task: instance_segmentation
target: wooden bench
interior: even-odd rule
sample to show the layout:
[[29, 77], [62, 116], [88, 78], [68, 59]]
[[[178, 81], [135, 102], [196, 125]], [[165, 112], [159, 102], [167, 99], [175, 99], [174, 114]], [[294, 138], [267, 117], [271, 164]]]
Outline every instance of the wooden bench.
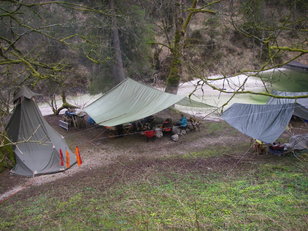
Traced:
[[62, 120], [59, 120], [59, 126], [66, 130], [67, 132], [69, 129], [69, 123]]

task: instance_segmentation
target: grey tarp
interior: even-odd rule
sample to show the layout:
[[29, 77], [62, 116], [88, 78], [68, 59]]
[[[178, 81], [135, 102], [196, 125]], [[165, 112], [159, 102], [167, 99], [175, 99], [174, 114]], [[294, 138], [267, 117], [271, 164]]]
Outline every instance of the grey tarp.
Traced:
[[59, 151], [61, 148], [65, 159], [65, 154], [66, 150], [69, 152], [71, 165], [75, 164], [76, 160], [75, 156], [66, 143], [63, 137], [54, 130], [45, 120], [35, 102], [31, 99], [31, 95], [27, 89], [27, 93], [25, 96], [20, 92], [16, 94], [20, 97], [8, 124], [6, 128], [8, 136], [12, 142], [16, 143], [14, 150], [16, 158], [16, 164], [12, 171], [12, 172], [20, 175], [29, 176], [58, 172], [66, 169], [66, 166], [60, 166], [60, 160]]
[[[285, 98], [277, 98], [271, 97], [267, 103], [268, 104], [281, 104], [292, 103], [296, 103], [294, 114], [295, 115], [301, 118], [308, 120], [308, 98], [289, 99]], [[273, 91], [272, 93], [273, 95], [286, 96], [301, 96], [308, 95], [308, 92], [289, 92]]]
[[95, 101], [84, 109], [91, 118], [98, 124], [105, 126], [114, 126], [138, 120], [154, 114], [163, 110], [181, 101], [187, 104], [189, 100], [182, 101], [186, 97], [173, 94], [166, 93], [154, 88], [145, 85], [128, 78], [122, 82]]
[[[293, 114], [294, 115], [307, 120], [308, 118], [308, 98], [291, 99], [283, 98], [277, 98], [271, 97], [266, 105], [240, 104], [234, 104], [222, 114], [222, 118], [231, 125], [243, 133], [251, 137], [262, 141], [266, 143], [272, 143], [283, 133]], [[272, 94], [282, 96], [303, 96], [308, 95], [308, 92], [289, 92], [273, 91]]]
[[308, 65], [303, 64], [295, 61], [292, 61], [288, 63], [289, 64], [284, 65], [284, 67], [292, 69], [307, 71], [308, 71]]
[[294, 112], [295, 104], [286, 104], [264, 105], [243, 104], [235, 103], [223, 113], [222, 118], [232, 126], [237, 129], [241, 132], [251, 137], [262, 141], [266, 143], [272, 143], [283, 133], [289, 122]]

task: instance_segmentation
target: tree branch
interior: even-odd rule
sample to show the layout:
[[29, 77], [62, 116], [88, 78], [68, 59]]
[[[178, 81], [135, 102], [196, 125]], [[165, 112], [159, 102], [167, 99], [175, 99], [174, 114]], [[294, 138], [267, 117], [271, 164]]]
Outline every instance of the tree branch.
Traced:
[[160, 45], [169, 49], [169, 50], [173, 49], [171, 47], [163, 43], [157, 42], [151, 42], [147, 44], [156, 45], [154, 44], [159, 45]]
[[294, 96], [284, 96], [276, 95], [265, 92], [261, 92], [245, 91], [239, 91], [241, 87], [236, 91], [228, 91], [217, 87], [211, 84], [206, 81], [206, 85], [210, 86], [212, 89], [217, 90], [223, 93], [232, 94], [247, 94], [258, 95], [267, 96], [275, 98], [293, 99], [306, 98], [308, 98], [308, 95]]
[[275, 49], [280, 50], [292, 52], [297, 52], [304, 53], [302, 54], [308, 53], [308, 50], [306, 49], [295, 48], [289, 47], [273, 46], [268, 47], [271, 49]]
[[17, 1], [10, 1], [18, 4], [19, 4], [26, 7], [31, 7], [48, 5], [53, 4], [57, 4], [62, 5], [68, 8], [75, 10], [87, 12], [92, 12], [102, 14], [108, 16], [118, 16], [104, 10], [96, 9], [84, 6], [79, 4], [67, 2], [65, 1], [51, 1], [35, 3], [25, 3]]

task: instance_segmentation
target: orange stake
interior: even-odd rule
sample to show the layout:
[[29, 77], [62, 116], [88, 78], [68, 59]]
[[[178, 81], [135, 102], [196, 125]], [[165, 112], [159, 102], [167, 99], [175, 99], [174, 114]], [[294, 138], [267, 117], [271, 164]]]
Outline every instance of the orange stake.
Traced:
[[82, 162], [80, 154], [79, 148], [77, 145], [75, 151], [77, 163], [78, 167], [79, 166], [83, 163]]
[[66, 168], [69, 168], [70, 166], [70, 156], [68, 151], [66, 151]]

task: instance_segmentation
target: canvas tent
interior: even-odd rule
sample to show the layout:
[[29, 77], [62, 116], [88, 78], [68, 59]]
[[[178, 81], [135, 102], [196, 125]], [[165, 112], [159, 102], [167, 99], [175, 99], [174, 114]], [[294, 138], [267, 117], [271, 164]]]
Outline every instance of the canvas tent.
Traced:
[[288, 63], [289, 64], [284, 65], [284, 67], [292, 69], [304, 71], [308, 71], [308, 65], [303, 64], [295, 61], [292, 61]]
[[[87, 113], [97, 124], [105, 126], [114, 126], [138, 120], [154, 114], [163, 110], [175, 104], [179, 104], [188, 105], [188, 104], [201, 106], [199, 105], [203, 103], [198, 103], [192, 101], [186, 97], [173, 94], [166, 93], [133, 80], [128, 78], [122, 82], [102, 96], [84, 109]], [[204, 103], [203, 106], [207, 106]]]
[[8, 136], [12, 142], [16, 143], [14, 149], [16, 160], [16, 165], [11, 171], [16, 174], [26, 176], [33, 176], [41, 174], [53, 173], [66, 170], [66, 167], [60, 165], [60, 159], [59, 150], [62, 149], [64, 157], [65, 158], [66, 149], [69, 153], [70, 159], [70, 165], [76, 164], [76, 160], [75, 156], [66, 143], [63, 137], [52, 128], [43, 117], [37, 105], [32, 99], [33, 96], [37, 95], [27, 88], [23, 86], [15, 95], [14, 101], [16, 104], [15, 108], [6, 128]]
[[[308, 98], [289, 99], [285, 98], [277, 98], [271, 97], [267, 103], [268, 104], [284, 104], [291, 103], [296, 105], [295, 109], [294, 110], [294, 115], [306, 120], [308, 120]], [[308, 95], [308, 92], [287, 92], [277, 91], [273, 91], [272, 94], [282, 96], [303, 96]]]
[[[285, 99], [271, 98], [266, 105], [244, 104], [240, 104], [238, 103], [234, 104], [223, 113], [222, 118], [232, 126], [241, 132], [255, 139], [261, 140], [266, 143], [272, 143], [279, 138], [279, 137], [284, 131], [289, 123], [291, 119], [292, 115], [296, 115], [304, 119], [308, 119], [308, 115], [307, 98], [299, 99], [296, 100], [292, 99]], [[299, 95], [308, 95], [308, 93], [303, 92], [301, 93], [277, 92], [272, 92], [275, 94], [284, 96]]]

